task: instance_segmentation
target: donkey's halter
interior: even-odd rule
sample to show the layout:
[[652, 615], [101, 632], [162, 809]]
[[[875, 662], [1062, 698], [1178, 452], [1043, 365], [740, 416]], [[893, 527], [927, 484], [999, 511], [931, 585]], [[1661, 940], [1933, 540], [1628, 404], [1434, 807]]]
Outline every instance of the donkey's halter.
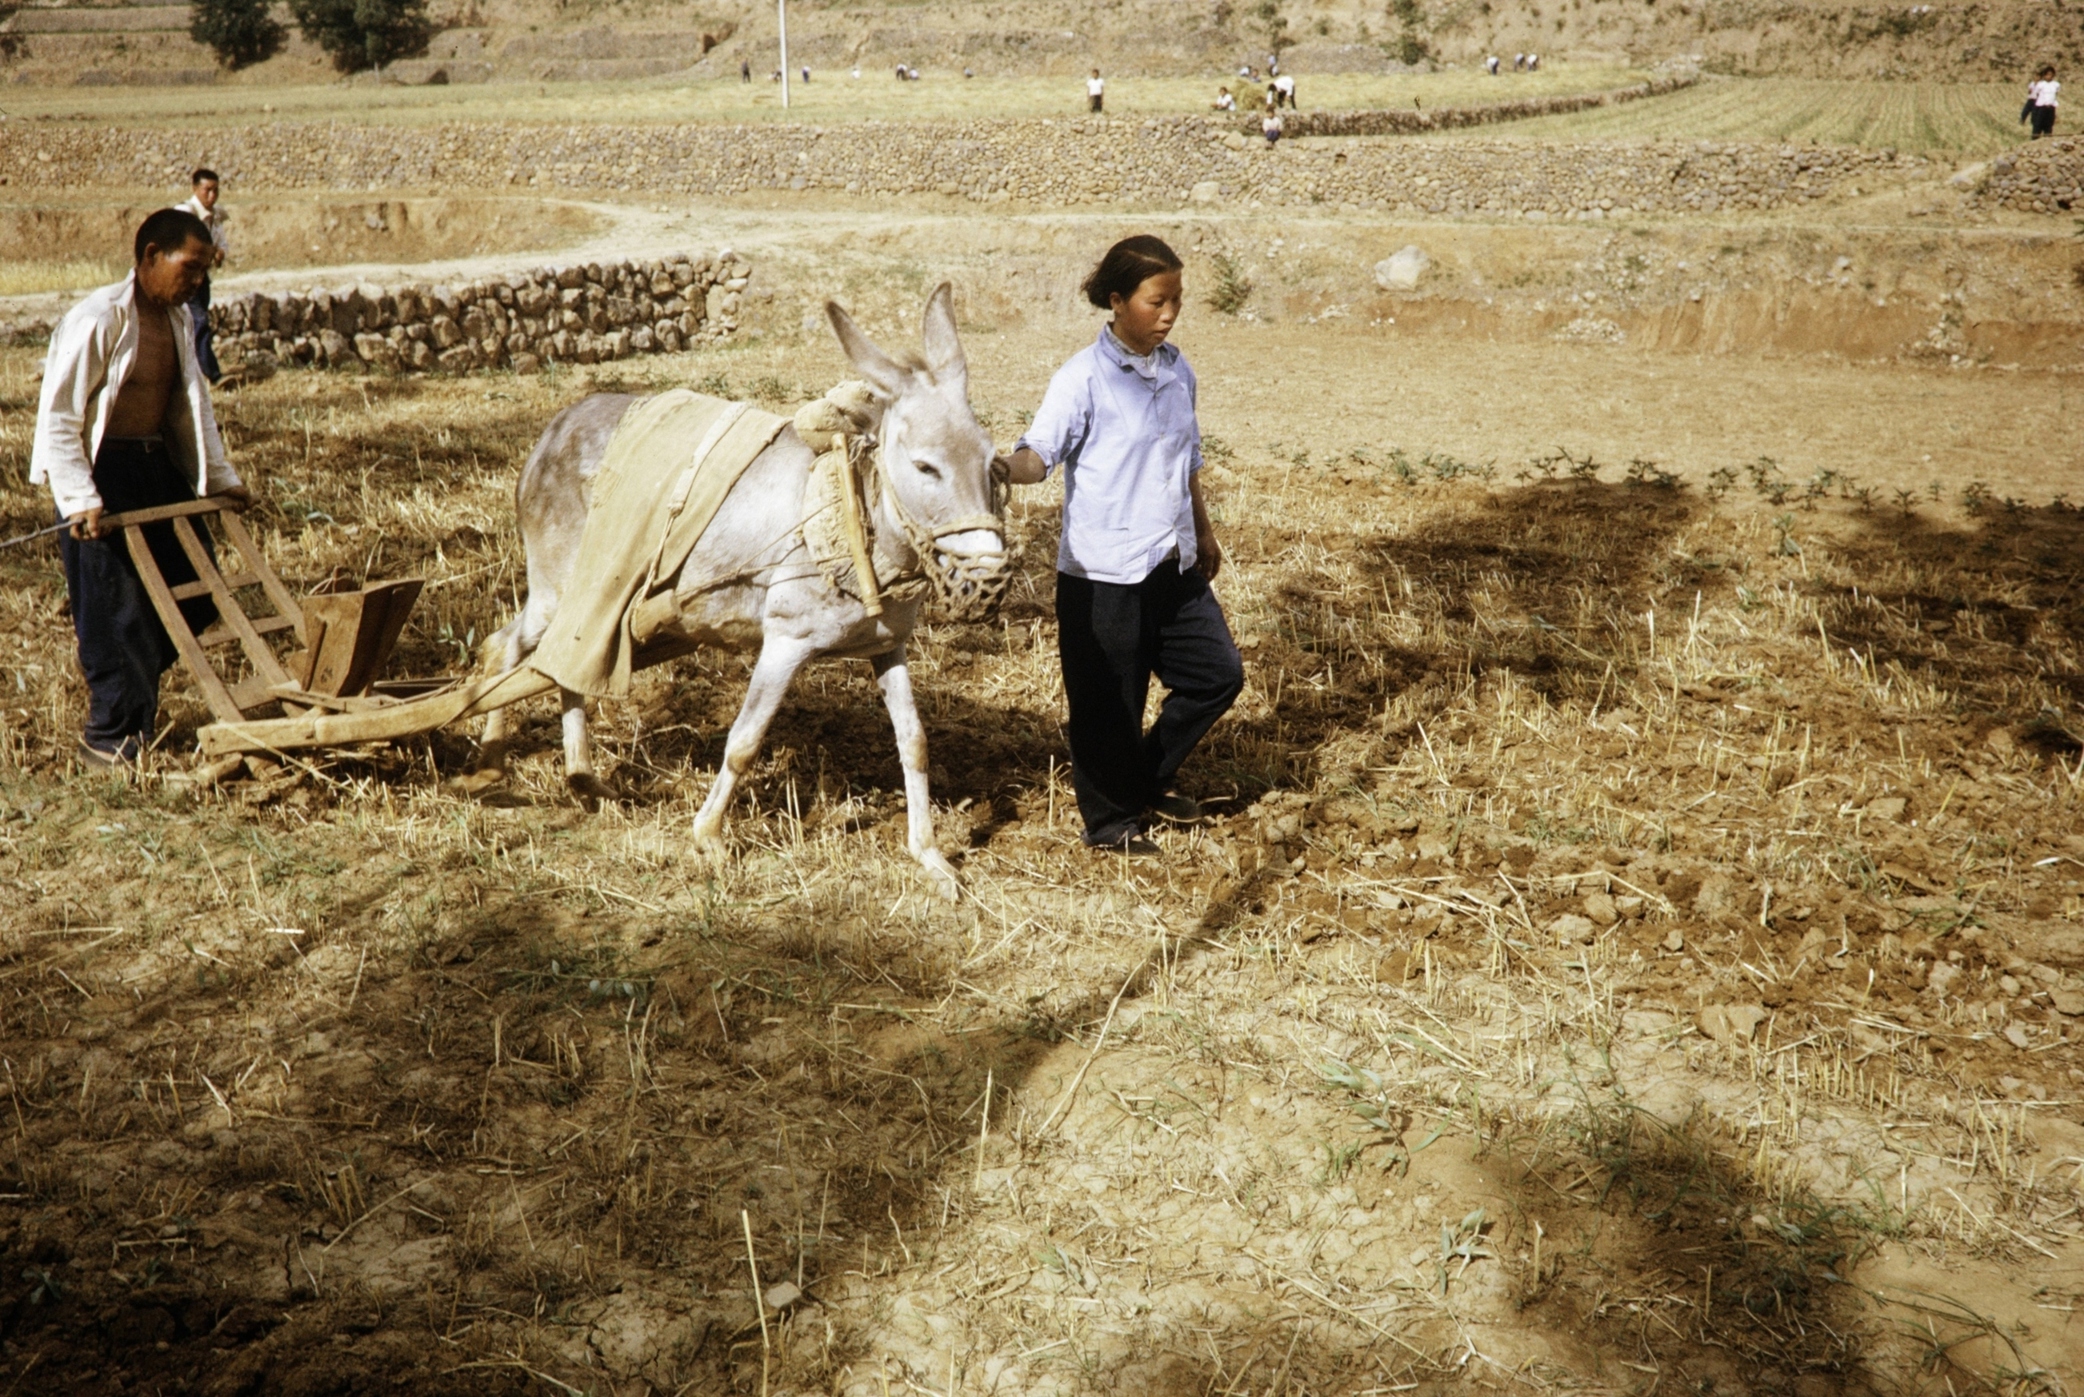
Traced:
[[[1001, 605], [1010, 580], [1010, 558], [1003, 547], [1006, 488], [993, 480], [990, 511], [928, 525], [917, 519], [898, 496], [883, 465], [886, 445], [867, 432], [864, 394], [857, 384], [842, 384], [797, 413], [797, 434], [820, 453], [813, 469], [808, 511], [800, 529], [817, 566], [839, 590], [859, 598], [870, 615], [880, 615], [883, 599], [914, 600], [930, 589], [958, 621], [987, 619]], [[877, 555], [874, 503], [880, 501], [896, 520], [911, 554], [910, 561], [892, 566]], [[941, 547], [942, 539], [980, 530], [998, 534], [1003, 545], [997, 553], [960, 556]]]

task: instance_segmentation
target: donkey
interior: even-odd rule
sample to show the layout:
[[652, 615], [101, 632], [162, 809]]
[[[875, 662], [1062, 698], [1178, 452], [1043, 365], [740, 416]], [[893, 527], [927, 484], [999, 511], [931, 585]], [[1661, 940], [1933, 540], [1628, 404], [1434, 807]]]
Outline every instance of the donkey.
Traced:
[[[815, 566], [801, 532], [814, 456], [791, 426], [784, 429], [742, 474], [679, 574], [681, 632], [697, 645], [759, 651], [748, 690], [728, 735], [723, 761], [692, 828], [697, 846], [714, 857], [723, 854], [726, 811], [796, 673], [815, 657], [861, 658], [869, 661], [892, 721], [905, 779], [908, 847], [944, 898], [958, 895], [956, 872], [936, 846], [929, 797], [927, 746], [907, 667], [906, 649], [923, 597], [887, 594], [876, 618]], [[923, 356], [891, 357], [871, 342], [837, 303], [827, 302], [825, 311], [846, 355], [874, 396], [870, 432], [880, 445], [880, 464], [868, 485], [877, 572], [922, 571], [959, 617], [979, 620], [997, 608], [1011, 574], [1001, 519], [991, 511], [992, 441], [969, 408], [965, 360], [955, 325], [950, 287], [944, 282], [929, 296], [923, 317]], [[637, 398], [597, 393], [557, 413], [536, 444], [518, 482], [517, 504], [528, 569], [528, 598], [521, 613], [487, 642], [487, 658], [500, 673], [520, 665], [546, 634], [576, 560], [595, 476], [618, 422]], [[611, 795], [594, 770], [584, 699], [562, 689], [565, 780], [588, 803]], [[503, 772], [507, 727], [502, 709], [488, 718], [475, 788], [490, 786]]]

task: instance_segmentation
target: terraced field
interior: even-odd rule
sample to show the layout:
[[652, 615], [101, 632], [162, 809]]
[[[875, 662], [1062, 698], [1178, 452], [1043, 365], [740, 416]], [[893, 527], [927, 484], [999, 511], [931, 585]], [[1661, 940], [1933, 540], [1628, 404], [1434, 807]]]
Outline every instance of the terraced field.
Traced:
[[1483, 128], [1483, 138], [1506, 137], [1540, 141], [1639, 138], [1805, 141], [1893, 148], [1913, 152], [1989, 153], [2020, 141], [2026, 132], [2017, 122], [2022, 87], [2012, 84], [1970, 84], [1818, 81], [1802, 79], [1709, 79], [1698, 86], [1660, 99]]
[[[205, 103], [186, 88], [42, 88], [11, 94], [5, 108], [14, 117], [188, 125], [251, 118], [351, 119], [359, 123], [403, 124], [475, 119], [535, 122], [586, 121], [748, 121], [785, 119], [816, 122], [1068, 115], [1085, 111], [1084, 80], [1073, 77], [963, 77], [959, 71], [927, 70], [919, 82], [898, 83], [888, 71], [864, 71], [857, 81], [844, 70], [814, 71], [811, 84], [792, 83], [790, 108], [782, 108], [779, 84], [726, 79], [398, 86], [330, 83], [295, 87], [215, 87]], [[1491, 78], [1473, 69], [1404, 75], [1340, 74], [1299, 76], [1298, 100], [1305, 110], [1460, 106], [1627, 86], [1646, 77], [1644, 71], [1615, 65], [1556, 63], [1535, 74]], [[1217, 71], [1204, 77], [1110, 77], [1106, 100], [1109, 113], [1130, 116], [1207, 112], [1220, 83], [1250, 102], [1260, 90]]]

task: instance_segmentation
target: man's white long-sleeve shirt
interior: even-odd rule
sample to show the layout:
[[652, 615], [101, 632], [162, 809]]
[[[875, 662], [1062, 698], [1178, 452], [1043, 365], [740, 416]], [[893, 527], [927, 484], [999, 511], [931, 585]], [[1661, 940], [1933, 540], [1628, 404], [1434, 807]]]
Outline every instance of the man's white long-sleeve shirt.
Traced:
[[[140, 315], [152, 312], [139, 302], [134, 275], [94, 292], [68, 312], [53, 333], [45, 363], [30, 469], [30, 482], [48, 484], [60, 513], [67, 518], [103, 505], [93, 479], [93, 466], [114, 401], [137, 358]], [[242, 484], [227, 460], [205, 380], [196, 362], [190, 317], [186, 307], [172, 307], [168, 312], [180, 373], [179, 395], [168, 412], [167, 449], [201, 497]]]
[[222, 210], [214, 207], [205, 207], [199, 198], [192, 196], [175, 207], [193, 214], [209, 228], [214, 246], [220, 254], [228, 254], [228, 238], [225, 225], [225, 216]]

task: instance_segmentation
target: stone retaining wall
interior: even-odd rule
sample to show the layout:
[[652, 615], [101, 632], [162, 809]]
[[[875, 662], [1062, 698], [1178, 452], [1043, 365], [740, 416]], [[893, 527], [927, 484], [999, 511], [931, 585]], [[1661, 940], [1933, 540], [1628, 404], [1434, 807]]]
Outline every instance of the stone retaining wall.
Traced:
[[191, 11], [188, 5], [124, 5], [101, 8], [78, 7], [59, 9], [32, 8], [16, 10], [6, 21], [0, 21], [0, 32], [19, 34], [184, 32], [191, 26]]
[[189, 169], [202, 162], [224, 172], [231, 190], [283, 189], [636, 191], [704, 198], [768, 191], [817, 191], [876, 196], [931, 195], [1042, 208], [1098, 204], [1169, 208], [1188, 202], [1344, 206], [1401, 213], [1600, 218], [1615, 212], [1683, 214], [1796, 206], [1856, 186], [1863, 191], [1931, 173], [1924, 159], [1862, 148], [1689, 141], [1555, 143], [1372, 137], [1267, 145], [1226, 119], [1088, 117], [923, 123], [590, 125], [446, 124], [406, 127], [276, 122], [211, 131], [123, 129], [105, 126], [18, 122], [0, 125], [0, 183], [41, 188], [184, 186]]
[[668, 259], [554, 267], [455, 285], [354, 286], [230, 297], [212, 306], [211, 319], [221, 362], [262, 374], [281, 366], [358, 367], [455, 373], [499, 365], [531, 373], [547, 362], [591, 363], [680, 349], [690, 342], [732, 334], [751, 265], [727, 250], [712, 258], [686, 255]]
[[1975, 196], [1978, 203], [2032, 213], [2055, 214], [2084, 208], [2084, 137], [2071, 136], [2040, 140], [1992, 160]]

